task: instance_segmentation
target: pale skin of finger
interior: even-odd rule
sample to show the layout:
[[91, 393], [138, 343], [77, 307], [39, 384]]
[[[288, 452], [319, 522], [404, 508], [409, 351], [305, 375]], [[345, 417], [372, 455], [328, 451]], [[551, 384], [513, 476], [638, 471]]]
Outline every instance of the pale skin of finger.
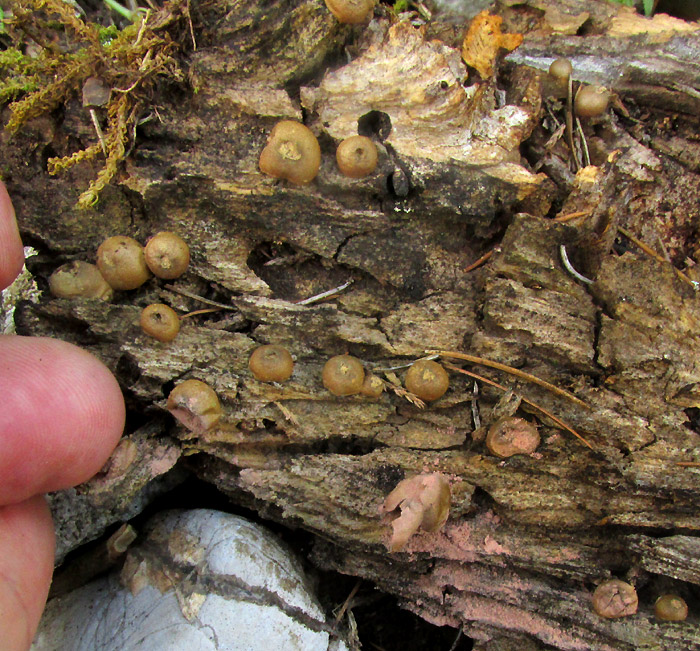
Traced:
[[98, 360], [75, 346], [56, 340], [0, 335], [0, 395], [4, 396], [3, 407], [0, 411], [0, 503], [7, 504], [0, 507], [0, 649], [11, 651], [28, 649], [39, 622], [51, 581], [54, 553], [54, 533], [50, 513], [42, 496], [24, 497], [80, 483], [94, 474], [103, 465], [119, 439], [124, 425], [124, 403], [116, 380]]
[[0, 412], [0, 504], [18, 503], [34, 495], [78, 484], [93, 476], [102, 466], [121, 436], [124, 422], [124, 403], [118, 384], [108, 369], [90, 354], [77, 347], [62, 341], [38, 337], [2, 336], [0, 340], [0, 394], [3, 398], [3, 407]]
[[23, 248], [15, 219], [13, 207], [4, 185], [0, 181], [0, 289], [7, 287], [19, 273], [24, 261]]
[[[117, 382], [108, 370], [95, 358], [79, 348], [57, 340], [0, 335], [0, 393], [3, 403], [0, 412], [0, 506], [0, 553], [0, 641], [3, 651], [22, 651], [29, 648], [43, 610], [52, 576], [54, 555], [54, 530], [49, 509], [40, 493], [80, 483], [94, 474], [103, 465], [119, 439], [123, 430], [125, 409]], [[0, 289], [10, 284], [23, 265], [23, 251], [10, 200], [0, 181]]]
[[19, 504], [0, 507], [0, 632], [3, 651], [23, 651], [28, 649], [36, 631], [47, 596], [53, 570], [54, 548], [54, 532], [50, 513], [43, 496], [37, 496]]

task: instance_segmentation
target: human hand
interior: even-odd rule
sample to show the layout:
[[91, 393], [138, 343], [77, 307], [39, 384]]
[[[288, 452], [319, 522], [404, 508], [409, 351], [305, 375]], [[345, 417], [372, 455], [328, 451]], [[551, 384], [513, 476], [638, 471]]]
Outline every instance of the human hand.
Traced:
[[[79, 348], [58, 339], [12, 336], [0, 336], [0, 638], [5, 651], [19, 651], [29, 648], [45, 603], [53, 571], [54, 535], [50, 513], [42, 494], [81, 483], [100, 469], [117, 443], [123, 431], [125, 411], [122, 395], [115, 379], [103, 364]], [[9, 285], [23, 267], [23, 251], [11, 202], [4, 185], [0, 181], [0, 290]]]

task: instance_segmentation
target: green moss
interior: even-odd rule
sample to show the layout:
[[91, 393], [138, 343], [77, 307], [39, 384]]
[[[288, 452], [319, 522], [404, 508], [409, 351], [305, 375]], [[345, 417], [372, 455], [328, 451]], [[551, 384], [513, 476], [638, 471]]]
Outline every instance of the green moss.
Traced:
[[8, 48], [9, 49], [0, 52], [0, 67], [6, 68], [10, 70], [15, 70], [24, 63], [27, 57], [17, 48]]
[[[125, 156], [129, 135], [134, 132], [136, 124], [153, 100], [159, 79], [184, 80], [178, 61], [184, 40], [179, 37], [180, 25], [188, 19], [187, 0], [166, 0], [157, 12], [148, 11], [136, 15], [137, 21], [120, 31], [115, 27], [104, 28], [95, 23], [83, 21], [64, 0], [17, 0], [13, 26], [18, 42], [0, 54], [0, 104], [14, 99], [10, 106], [10, 117], [4, 129], [15, 134], [26, 122], [58, 107], [70, 97], [80, 93], [85, 79], [99, 74], [102, 81], [114, 90], [106, 108], [107, 116], [103, 144], [107, 151], [104, 166], [79, 199], [79, 206], [94, 205], [101, 192], [114, 176]], [[101, 153], [102, 146], [95, 141], [68, 156], [49, 160], [50, 173], [58, 173]], [[30, 39], [42, 47], [40, 54], [34, 57], [25, 56], [19, 48]], [[86, 123], [91, 120], [86, 110]]]
[[0, 83], [0, 103], [5, 103], [13, 99], [19, 95], [35, 91], [39, 84], [34, 80], [9, 79], [9, 80]]
[[0, 103], [5, 103], [19, 96], [36, 90], [38, 86], [37, 66], [33, 60], [22, 53], [19, 49], [12, 47], [0, 52], [0, 99]]
[[103, 46], [107, 46], [117, 37], [119, 33], [119, 29], [115, 25], [111, 25], [107, 27], [100, 27], [98, 31], [98, 38], [100, 42]]

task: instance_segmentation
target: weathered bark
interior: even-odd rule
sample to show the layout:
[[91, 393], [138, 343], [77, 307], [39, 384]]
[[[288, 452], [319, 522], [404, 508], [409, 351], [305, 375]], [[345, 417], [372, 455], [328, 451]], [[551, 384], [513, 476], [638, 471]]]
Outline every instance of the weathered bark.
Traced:
[[[265, 515], [319, 534], [314, 559], [319, 565], [370, 579], [429, 621], [456, 626], [494, 650], [498, 639], [525, 640], [534, 648], [610, 650], [700, 648], [698, 628], [698, 469], [678, 462], [698, 462], [699, 298], [667, 265], [633, 251], [621, 255], [611, 247], [621, 225], [653, 243], [657, 232], [677, 264], [696, 254], [692, 244], [700, 225], [700, 165], [687, 138], [697, 119], [677, 112], [697, 110], [699, 36], [691, 32], [654, 45], [655, 63], [633, 78], [616, 72], [640, 68], [635, 59], [646, 37], [631, 40], [605, 33], [615, 9], [605, 3], [586, 3], [594, 36], [558, 36], [541, 25], [508, 60], [508, 106], [499, 108], [492, 82], [464, 91], [467, 72], [454, 49], [382, 17], [363, 30], [338, 26], [319, 0], [259, 7], [255, 1], [202, 4], [195, 22], [206, 26], [189, 63], [195, 93], [160, 99], [160, 122], [147, 124], [122, 178], [91, 212], [72, 208], [90, 169], [51, 179], [43, 172], [42, 148], [68, 153], [69, 137], [89, 139], [89, 123], [70, 105], [61, 128], [46, 119], [4, 146], [16, 164], [7, 180], [26, 238], [41, 246], [40, 262], [33, 265], [40, 283], [59, 261], [92, 258], [102, 237], [122, 232], [144, 240], [158, 230], [175, 230], [190, 242], [192, 268], [174, 287], [232, 304], [233, 313], [188, 318], [175, 342], [160, 345], [138, 330], [139, 308], [158, 299], [186, 312], [203, 306], [153, 281], [111, 303], [45, 298], [17, 309], [18, 332], [62, 337], [94, 352], [117, 374], [132, 412], [148, 425], [127, 435], [120, 456], [106, 475], [83, 486], [83, 499], [119, 517], [119, 509], [142, 492], [145, 480], [167, 472], [180, 454], [199, 476]], [[458, 350], [508, 363], [572, 391], [589, 405], [588, 409], [490, 369], [475, 370], [534, 400], [588, 438], [592, 451], [537, 412], [543, 443], [535, 455], [501, 460], [489, 455], [472, 425], [473, 381], [453, 371], [447, 396], [422, 410], [390, 391], [377, 400], [332, 397], [321, 385], [320, 371], [328, 356], [345, 352], [359, 356], [368, 370], [407, 364], [428, 349]], [[615, 114], [586, 130], [596, 166], [574, 175], [561, 150], [544, 147], [539, 74], [559, 54], [568, 54], [583, 78], [594, 69], [640, 122]], [[424, 471], [445, 473], [451, 480], [453, 499], [448, 524], [438, 533], [415, 535], [402, 553], [387, 553], [388, 527], [378, 518], [378, 506], [400, 479]], [[318, 179], [302, 188], [262, 176], [256, 161], [275, 120], [302, 117], [319, 135], [324, 158]], [[164, 399], [173, 382], [190, 376], [206, 381], [220, 394], [226, 412], [221, 426], [197, 438], [163, 417]], [[335, 141], [352, 133], [372, 109], [389, 116], [391, 132], [379, 130], [380, 162], [376, 173], [360, 181], [343, 178], [334, 166]], [[634, 581], [640, 594], [640, 612], [622, 620], [603, 620], [590, 607], [591, 590], [611, 573]], [[256, 382], [247, 369], [247, 357], [257, 344], [285, 344], [297, 359], [293, 378], [281, 386]], [[669, 589], [685, 596], [695, 614], [686, 622], [661, 625], [653, 617], [654, 598]], [[294, 302], [350, 280], [354, 285], [330, 303], [302, 307]], [[481, 383], [477, 406], [487, 424], [503, 393]], [[560, 244], [594, 284], [580, 284], [561, 264]], [[559, 183], [521, 163], [519, 147], [533, 129], [529, 156]], [[588, 215], [566, 225], [550, 220], [552, 201], [566, 214], [586, 210]], [[499, 244], [487, 266], [466, 274], [465, 268], [495, 243]], [[514, 23], [540, 11], [521, 6], [509, 14]], [[352, 42], [350, 64], [338, 47]], [[643, 117], [647, 100], [656, 113]]]

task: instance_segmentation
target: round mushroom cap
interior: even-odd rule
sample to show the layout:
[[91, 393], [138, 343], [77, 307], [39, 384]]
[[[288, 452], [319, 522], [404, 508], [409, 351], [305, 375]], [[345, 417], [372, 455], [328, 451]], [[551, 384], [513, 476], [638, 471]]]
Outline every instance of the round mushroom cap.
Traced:
[[540, 437], [536, 426], [522, 418], [510, 416], [506, 416], [497, 420], [490, 428], [486, 437], [486, 445], [490, 452], [498, 457], [505, 458], [518, 454], [530, 454], [536, 450], [540, 442]]
[[552, 62], [549, 68], [549, 75], [558, 80], [559, 81], [567, 81], [573, 72], [573, 67], [570, 60], [566, 58], [558, 58]]
[[329, 359], [324, 366], [322, 373], [323, 386], [336, 396], [346, 396], [356, 394], [362, 390], [365, 377], [364, 369], [360, 361], [355, 357], [348, 355], [338, 355]]
[[654, 606], [654, 610], [656, 618], [666, 621], [682, 621], [686, 619], [688, 615], [688, 606], [684, 599], [677, 595], [673, 594], [663, 594], [657, 599]]
[[437, 362], [430, 360], [418, 360], [408, 369], [405, 380], [405, 385], [406, 389], [421, 399], [427, 401], [433, 401], [443, 396], [449, 386], [449, 376], [443, 367]]
[[611, 579], [600, 584], [593, 593], [592, 600], [593, 608], [598, 615], [605, 618], [617, 618], [632, 615], [637, 612], [638, 602], [638, 597], [635, 588], [631, 585], [618, 579]]
[[281, 382], [285, 381], [291, 377], [293, 371], [294, 363], [291, 355], [286, 348], [278, 345], [263, 345], [255, 349], [251, 355], [249, 361], [249, 367], [251, 371], [256, 379], [265, 382]]
[[150, 304], [142, 311], [140, 319], [140, 324], [143, 331], [148, 335], [162, 342], [168, 342], [173, 340], [179, 332], [181, 323], [178, 315], [172, 308], [164, 304]]
[[372, 11], [374, 6], [374, 0], [325, 0], [326, 5], [329, 10], [336, 18], [340, 23], [349, 24], [359, 24], [365, 22]]
[[351, 178], [361, 178], [370, 174], [376, 169], [378, 157], [376, 145], [371, 139], [365, 136], [356, 135], [345, 139], [338, 145], [336, 152], [336, 158], [338, 166], [342, 174]]
[[577, 116], [587, 118], [602, 116], [607, 110], [609, 101], [609, 94], [607, 90], [599, 86], [590, 85], [592, 86], [582, 86], [578, 91], [574, 100], [574, 111]]
[[73, 261], [60, 266], [51, 275], [48, 280], [50, 290], [53, 295], [60, 298], [82, 297], [87, 298], [95, 298], [107, 301], [113, 297], [113, 290], [105, 280], [96, 265], [81, 261]]
[[274, 127], [260, 156], [259, 163], [260, 170], [264, 173], [277, 178], [285, 179], [296, 184], [307, 184], [315, 178], [320, 168], [321, 154], [319, 143], [312, 131], [302, 124], [292, 120], [283, 120]]
[[370, 373], [365, 376], [362, 387], [360, 392], [364, 395], [371, 398], [378, 398], [384, 392], [384, 383], [382, 379]]
[[97, 265], [103, 277], [112, 288], [118, 290], [131, 290], [139, 287], [149, 279], [151, 274], [146, 264], [143, 247], [135, 239], [121, 235], [108, 238], [99, 246], [97, 253]]
[[186, 242], [178, 235], [169, 231], [162, 231], [153, 236], [147, 243], [144, 250], [146, 264], [156, 277], [163, 279], [176, 279], [186, 271], [190, 260], [190, 250]]
[[215, 426], [222, 416], [222, 410], [217, 396], [214, 390], [202, 381], [194, 379], [188, 379], [177, 385], [170, 393], [167, 400], [167, 410], [186, 427], [192, 431], [197, 432], [205, 431]]

